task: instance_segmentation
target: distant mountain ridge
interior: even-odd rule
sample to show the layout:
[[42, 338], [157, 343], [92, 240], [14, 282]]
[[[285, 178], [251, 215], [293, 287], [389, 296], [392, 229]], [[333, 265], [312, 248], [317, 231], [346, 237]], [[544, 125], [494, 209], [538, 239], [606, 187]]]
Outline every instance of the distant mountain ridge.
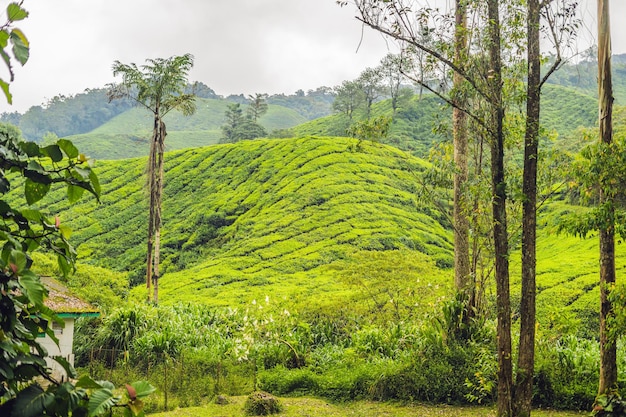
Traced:
[[[149, 114], [140, 108], [133, 108], [118, 115], [89, 133], [74, 135], [68, 137], [79, 149], [89, 156], [96, 159], [121, 159], [137, 157], [146, 155], [148, 150], [147, 141], [151, 134], [152, 121]], [[197, 109], [195, 114], [188, 117], [176, 112], [171, 112], [164, 118], [167, 128], [166, 150], [173, 150], [217, 144], [222, 134], [220, 127], [224, 122], [223, 118], [229, 102], [222, 99], [210, 99], [198, 98], [196, 101]], [[307, 120], [294, 110], [281, 106], [269, 104], [267, 113], [259, 119], [259, 123], [269, 131], [288, 128], [302, 123]]]
[[[73, 140], [83, 152], [96, 159], [121, 159], [145, 155], [148, 151], [145, 142], [150, 135], [149, 116], [134, 108], [130, 102], [124, 100], [108, 102], [105, 89], [91, 89], [71, 97], [57, 96], [43, 106], [34, 106], [25, 113], [2, 113], [0, 122], [9, 122], [19, 126], [26, 139], [40, 141], [49, 133]], [[542, 124], [549, 129], [556, 130], [563, 139], [569, 138], [577, 128], [594, 126], [597, 111], [595, 101], [597, 68], [593, 60], [566, 65], [553, 75], [544, 88], [542, 111]], [[305, 92], [301, 90], [292, 95], [276, 94], [268, 97], [269, 112], [259, 121], [272, 137], [300, 137], [309, 135], [344, 136], [350, 121], [340, 114], [331, 114], [335, 91], [327, 86]], [[425, 156], [433, 143], [449, 138], [449, 109], [434, 97], [425, 95], [422, 100], [413, 100], [397, 112], [388, 137], [385, 142], [419, 156]], [[246, 103], [247, 99], [244, 95], [220, 96], [203, 83], [195, 83], [187, 88], [198, 95], [198, 114], [186, 119], [172, 113], [167, 122], [168, 132], [167, 146], [169, 150], [216, 144], [221, 136], [220, 128], [228, 102]], [[614, 56], [614, 93], [617, 104], [626, 103], [626, 54]], [[373, 115], [392, 114], [389, 105], [384, 101], [375, 104]]]
[[[60, 137], [84, 134], [88, 133], [110, 121], [117, 116], [134, 108], [133, 103], [128, 100], [116, 100], [109, 102], [105, 87], [95, 89], [87, 89], [83, 92], [72, 96], [55, 96], [43, 105], [33, 106], [23, 114], [17, 112], [0, 114], [0, 122], [11, 123], [19, 127], [26, 139], [40, 142], [47, 133], [52, 133]], [[330, 114], [334, 95], [332, 89], [328, 87], [322, 87], [306, 92], [300, 90], [291, 95], [278, 94], [267, 97], [268, 104], [280, 106], [291, 110], [301, 116], [299, 120], [304, 121]], [[246, 103], [250, 100], [243, 95], [231, 95], [227, 97], [218, 96], [211, 88], [200, 82], [196, 82], [187, 86], [187, 91], [195, 93], [199, 99], [206, 99], [219, 101], [223, 103]], [[221, 125], [222, 118], [218, 122], [211, 118], [210, 126], [202, 126], [199, 130], [213, 130], [215, 124]], [[179, 126], [176, 130], [191, 130]], [[130, 135], [134, 133], [131, 126], [131, 131], [123, 132]], [[227, 104], [223, 104], [224, 110]]]

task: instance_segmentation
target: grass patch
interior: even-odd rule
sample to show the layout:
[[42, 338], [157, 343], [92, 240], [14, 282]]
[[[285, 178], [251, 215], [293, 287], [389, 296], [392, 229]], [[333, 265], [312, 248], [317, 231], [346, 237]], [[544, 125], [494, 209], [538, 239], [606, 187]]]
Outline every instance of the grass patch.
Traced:
[[[496, 415], [495, 410], [490, 407], [467, 407], [437, 406], [417, 404], [406, 405], [390, 403], [382, 403], [366, 401], [333, 404], [327, 401], [313, 398], [304, 397], [300, 398], [279, 398], [284, 408], [278, 416], [316, 417], [321, 416], [333, 417], [360, 416], [378, 416], [411, 417], [415, 416], [428, 417], [432, 416], [443, 417], [492, 417]], [[206, 416], [237, 417], [246, 416], [243, 409], [246, 398], [244, 395], [237, 397], [229, 397], [229, 403], [224, 405], [212, 404], [202, 407], [198, 407], [177, 409], [162, 413], [150, 414], [155, 417], [202, 417]], [[546, 410], [535, 410], [532, 415], [538, 417], [573, 417], [589, 414], [581, 412], [569, 412]]]

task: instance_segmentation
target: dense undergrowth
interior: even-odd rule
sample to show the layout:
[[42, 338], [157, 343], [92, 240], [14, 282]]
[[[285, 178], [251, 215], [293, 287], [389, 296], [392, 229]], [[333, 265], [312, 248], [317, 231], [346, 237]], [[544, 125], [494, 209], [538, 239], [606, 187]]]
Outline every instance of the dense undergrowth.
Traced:
[[[494, 400], [496, 380], [495, 323], [488, 317], [463, 326], [461, 301], [453, 300], [443, 303], [441, 310], [409, 322], [390, 320], [386, 325], [373, 325], [364, 317], [337, 315], [296, 315], [284, 310], [280, 304], [269, 298], [241, 310], [219, 309], [195, 305], [143, 306], [118, 310], [104, 318], [102, 323], [82, 322], [77, 360], [91, 372], [118, 381], [130, 378], [147, 377], [159, 387], [159, 394], [148, 404], [151, 410], [199, 405], [212, 401], [218, 394], [241, 395], [260, 389], [282, 396], [307, 395], [322, 397], [332, 401], [346, 401], [359, 399], [458, 404], [491, 404]], [[555, 336], [540, 329], [537, 348], [534, 406], [563, 409], [589, 409], [596, 395], [599, 356], [597, 342], [572, 336]], [[620, 384], [626, 383], [626, 358], [620, 344]]]

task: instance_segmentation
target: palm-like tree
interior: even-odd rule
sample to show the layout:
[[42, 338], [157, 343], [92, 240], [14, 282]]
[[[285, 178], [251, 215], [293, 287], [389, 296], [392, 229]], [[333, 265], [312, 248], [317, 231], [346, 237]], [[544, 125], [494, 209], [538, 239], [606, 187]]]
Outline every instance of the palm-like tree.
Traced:
[[108, 93], [109, 99], [127, 98], [150, 111], [154, 117], [154, 123], [147, 168], [147, 186], [149, 194], [149, 216], [147, 250], [146, 283], [148, 290], [148, 300], [150, 300], [150, 286], [154, 287], [153, 302], [158, 304], [158, 288], [160, 252], [161, 206], [163, 185], [164, 153], [164, 144], [166, 136], [166, 128], [163, 118], [166, 114], [173, 110], [181, 111], [184, 115], [191, 115], [196, 111], [195, 94], [185, 94], [184, 90], [187, 85], [188, 73], [193, 66], [193, 57], [190, 53], [180, 56], [175, 56], [165, 59], [160, 58], [147, 60], [145, 65], [139, 66], [133, 63], [129, 65], [115, 61], [113, 65], [113, 72], [114, 76], [122, 75], [122, 82], [111, 86]]

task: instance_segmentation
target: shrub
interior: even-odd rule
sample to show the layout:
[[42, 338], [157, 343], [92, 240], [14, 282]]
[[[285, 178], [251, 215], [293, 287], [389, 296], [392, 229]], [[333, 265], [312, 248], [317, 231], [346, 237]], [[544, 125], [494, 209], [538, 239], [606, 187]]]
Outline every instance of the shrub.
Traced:
[[626, 403], [619, 394], [618, 392], [613, 392], [601, 395], [597, 397], [591, 416], [614, 417], [626, 417]]
[[558, 340], [547, 343], [538, 342], [537, 351], [536, 371], [535, 380], [546, 390], [535, 396], [533, 400], [536, 405], [561, 409], [591, 409], [597, 392], [597, 383], [599, 376], [599, 348], [597, 343], [591, 340], [581, 339], [574, 336], [567, 336]]
[[282, 411], [282, 406], [277, 398], [265, 392], [255, 392], [249, 395], [244, 405], [244, 412], [248, 415], [258, 416], [274, 414], [278, 413]]
[[260, 388], [279, 395], [292, 394], [316, 394], [319, 390], [319, 385], [318, 381], [319, 377], [309, 369], [299, 369], [289, 370], [283, 366], [279, 366], [273, 369], [260, 372], [258, 376], [258, 384]]

